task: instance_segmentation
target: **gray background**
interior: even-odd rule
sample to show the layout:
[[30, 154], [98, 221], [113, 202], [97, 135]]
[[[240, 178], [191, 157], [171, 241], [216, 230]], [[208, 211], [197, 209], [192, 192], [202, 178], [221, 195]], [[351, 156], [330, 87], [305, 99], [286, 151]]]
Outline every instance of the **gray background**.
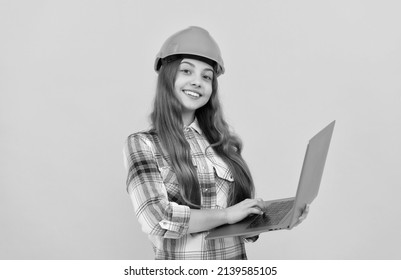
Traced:
[[127, 135], [146, 128], [154, 94], [156, 75], [152, 69], [155, 55], [166, 38], [174, 32], [192, 25], [199, 25], [209, 30], [221, 47], [228, 72], [220, 78], [220, 93], [226, 118], [245, 143], [244, 155], [253, 173], [258, 195], [266, 199], [294, 196], [308, 139], [333, 119], [337, 121], [319, 196], [312, 206], [308, 219], [297, 229], [263, 234], [257, 243], [248, 245], [250, 259], [401, 259], [401, 222], [399, 218], [401, 187], [400, 169], [401, 165], [401, 59], [400, 2], [355, 0], [325, 1], [313, 0], [195, 1], [81, 1], [0, 1], [0, 11], [0, 259], [147, 259], [153, 257], [150, 243], [140, 230], [125, 188], [126, 173], [123, 166], [122, 147]]

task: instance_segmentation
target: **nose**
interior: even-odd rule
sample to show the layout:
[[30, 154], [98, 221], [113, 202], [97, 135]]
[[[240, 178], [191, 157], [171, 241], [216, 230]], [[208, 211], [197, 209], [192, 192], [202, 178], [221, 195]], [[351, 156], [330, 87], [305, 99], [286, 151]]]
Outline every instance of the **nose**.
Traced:
[[191, 85], [195, 87], [200, 87], [201, 85], [201, 78], [196, 75], [194, 75], [193, 79], [191, 81]]

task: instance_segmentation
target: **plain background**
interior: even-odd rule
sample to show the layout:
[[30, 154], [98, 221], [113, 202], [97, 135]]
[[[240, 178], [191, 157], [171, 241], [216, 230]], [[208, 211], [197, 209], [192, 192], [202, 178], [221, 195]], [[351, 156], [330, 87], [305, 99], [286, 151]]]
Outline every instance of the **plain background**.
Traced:
[[156, 78], [153, 68], [154, 58], [164, 40], [173, 33], [192, 25], [205, 27], [220, 45], [227, 71], [220, 79], [220, 94], [226, 119], [244, 142], [244, 156], [252, 170], [259, 198], [270, 199], [293, 196], [296, 190], [307, 140], [332, 120], [337, 120], [319, 195], [312, 205], [308, 219], [295, 230], [263, 233], [257, 243], [247, 245], [249, 259], [401, 259], [401, 173], [401, 22], [399, 1], [338, 0], [334, 1], [307, 0], [197, 1], [114, 0], [24, 1], [0, 0], [0, 259], [152, 259], [153, 255], [150, 243], [141, 231], [125, 188], [126, 172], [123, 165], [122, 149], [126, 138], [130, 133], [148, 128]]

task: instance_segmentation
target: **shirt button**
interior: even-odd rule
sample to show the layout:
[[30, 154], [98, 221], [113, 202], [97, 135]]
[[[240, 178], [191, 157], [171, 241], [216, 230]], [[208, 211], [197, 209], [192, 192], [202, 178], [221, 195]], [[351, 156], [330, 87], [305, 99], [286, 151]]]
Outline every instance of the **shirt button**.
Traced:
[[205, 193], [209, 191], [209, 189], [208, 188], [204, 188], [203, 191]]

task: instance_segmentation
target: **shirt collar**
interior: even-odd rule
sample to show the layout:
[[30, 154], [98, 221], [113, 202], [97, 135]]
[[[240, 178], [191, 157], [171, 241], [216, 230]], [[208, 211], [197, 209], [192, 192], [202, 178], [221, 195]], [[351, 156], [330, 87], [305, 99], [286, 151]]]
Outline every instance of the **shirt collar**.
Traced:
[[187, 127], [191, 128], [197, 132], [198, 134], [202, 134], [202, 131], [199, 125], [199, 123], [196, 117], [195, 117], [194, 121], [188, 126]]

